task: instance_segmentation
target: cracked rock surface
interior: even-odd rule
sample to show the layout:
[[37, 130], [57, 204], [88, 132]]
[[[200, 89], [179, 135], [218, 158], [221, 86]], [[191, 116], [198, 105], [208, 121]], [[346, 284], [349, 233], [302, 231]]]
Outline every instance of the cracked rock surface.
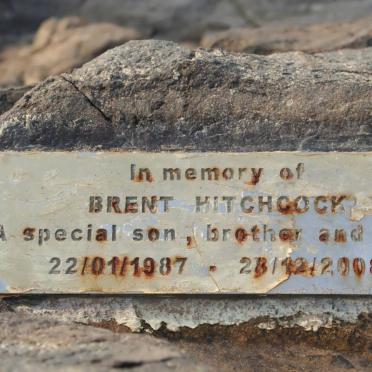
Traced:
[[49, 78], [30, 91], [9, 110], [0, 117], [0, 149], [86, 149], [109, 148], [153, 150], [251, 151], [285, 150], [344, 151], [366, 151], [371, 149], [372, 137], [372, 48], [309, 55], [299, 52], [275, 54], [268, 56], [240, 55], [204, 50], [191, 51], [171, 42], [151, 40], [147, 41], [132, 41], [108, 51], [72, 73]]
[[0, 323], [0, 354], [2, 371], [48, 371], [52, 370], [63, 371], [101, 371], [127, 369], [138, 371], [205, 371], [210, 370], [200, 362], [196, 365], [195, 361], [189, 357], [179, 348], [165, 341], [154, 338], [148, 335], [130, 334], [116, 334], [108, 330], [95, 328], [72, 323], [64, 323], [49, 319], [5, 311], [1, 312]]

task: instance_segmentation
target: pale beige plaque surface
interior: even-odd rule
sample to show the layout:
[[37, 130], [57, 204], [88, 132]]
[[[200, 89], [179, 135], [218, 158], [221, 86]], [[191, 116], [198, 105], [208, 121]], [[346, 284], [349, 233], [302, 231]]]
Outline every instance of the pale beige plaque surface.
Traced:
[[125, 152], [2, 152], [0, 156], [0, 198], [1, 202], [0, 235], [0, 291], [4, 293], [34, 292], [53, 293], [103, 292], [108, 293], [332, 293], [372, 294], [372, 153], [308, 153], [286, 152], [256, 153], [147, 153]]

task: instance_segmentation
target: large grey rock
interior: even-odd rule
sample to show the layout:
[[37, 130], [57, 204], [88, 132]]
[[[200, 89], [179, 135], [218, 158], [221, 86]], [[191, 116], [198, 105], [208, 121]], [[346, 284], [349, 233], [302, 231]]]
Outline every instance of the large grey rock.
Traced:
[[147, 335], [131, 334], [115, 334], [110, 331], [71, 323], [63, 323], [44, 317], [38, 317], [13, 313], [4, 311], [0, 315], [0, 347], [1, 371], [48, 371], [52, 370], [63, 371], [69, 370], [80, 371], [102, 371], [122, 369], [130, 369], [136, 371], [151, 371], [151, 372], [172, 370], [183, 371], [205, 371], [210, 370], [201, 363], [196, 364], [192, 358], [188, 357], [178, 348], [165, 341], [159, 340]]
[[79, 67], [108, 49], [134, 39], [140, 39], [142, 35], [134, 29], [122, 27], [108, 23], [88, 23], [77, 17], [68, 17], [59, 20], [54, 18], [49, 19], [42, 24], [36, 34], [32, 45], [19, 48], [15, 47], [7, 49], [0, 54], [0, 86], [23, 84], [33, 84], [41, 81], [50, 75], [71, 71], [74, 67]]
[[45, 149], [112, 148], [153, 150], [250, 151], [279, 150], [336, 150], [355, 151], [370, 150], [372, 142], [372, 76], [372, 48], [313, 55], [307, 55], [299, 52], [279, 54], [268, 56], [238, 55], [200, 50], [192, 52], [171, 42], [157, 41], [135, 41], [111, 50], [72, 73], [47, 79], [25, 95], [13, 108], [0, 117], [0, 149], [41, 148]]
[[352, 22], [339, 22], [319, 24], [299, 27], [287, 27], [270, 25], [254, 29], [250, 28], [238, 28], [209, 34], [204, 37], [201, 42], [202, 46], [208, 48], [222, 48], [229, 51], [263, 54], [268, 54], [278, 52], [297, 51], [301, 51], [309, 53], [323, 52], [347, 48], [360, 48], [372, 46], [372, 16], [362, 18]]
[[17, 86], [19, 87], [0, 88], [0, 115], [10, 109], [26, 92], [32, 88], [32, 86]]

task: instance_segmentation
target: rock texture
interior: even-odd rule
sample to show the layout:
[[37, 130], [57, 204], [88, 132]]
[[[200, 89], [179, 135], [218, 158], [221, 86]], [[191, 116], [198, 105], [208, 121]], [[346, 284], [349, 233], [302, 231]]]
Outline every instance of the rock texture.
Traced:
[[347, 48], [360, 48], [372, 46], [372, 17], [366, 17], [353, 22], [317, 24], [309, 26], [295, 27], [266, 26], [254, 29], [250, 28], [239, 28], [207, 35], [201, 41], [202, 46], [208, 48], [222, 48], [229, 51], [262, 54], [268, 54], [277, 52], [296, 51], [301, 51], [309, 53], [313, 53], [329, 51]]
[[1, 88], [0, 89], [0, 115], [10, 109], [15, 103], [17, 101], [29, 90], [33, 87], [31, 86], [17, 86], [19, 87]]
[[[366, 327], [358, 321], [363, 318], [363, 314], [372, 314], [372, 299], [367, 296], [325, 296], [321, 297], [307, 296], [296, 297], [295, 302], [292, 296], [284, 296], [268, 295], [263, 297], [239, 296], [214, 296], [210, 297], [202, 296], [139, 296], [127, 294], [123, 296], [100, 296], [84, 295], [44, 296], [40, 295], [10, 296], [0, 301], [0, 307], [5, 306], [20, 314], [30, 314], [40, 317], [47, 317], [71, 323], [75, 322], [81, 324], [111, 324], [114, 328], [142, 332], [148, 330], [159, 333], [163, 331], [177, 333], [187, 329], [192, 337], [192, 330], [196, 330], [204, 325], [215, 325], [228, 329], [235, 325], [247, 324], [256, 329], [255, 333], [249, 332], [241, 336], [254, 342], [257, 338], [257, 331], [262, 335], [271, 330], [292, 329], [296, 333], [308, 334], [310, 338], [319, 331], [330, 329], [334, 330], [342, 324], [349, 324], [353, 329]], [[344, 335], [342, 340], [334, 340], [339, 344], [346, 345], [349, 341], [352, 347], [362, 349], [362, 345], [354, 344]], [[363, 345], [363, 350], [367, 350], [372, 344], [372, 332], [368, 345]], [[364, 330], [369, 333], [369, 328]]]
[[142, 37], [134, 28], [126, 28], [107, 23], [97, 23], [89, 24], [77, 17], [68, 17], [60, 20], [53, 18], [46, 21], [42, 24], [36, 34], [31, 46], [8, 48], [0, 54], [0, 85], [34, 84], [44, 79], [48, 76], [72, 70], [111, 48], [132, 39], [138, 39]]
[[323, 150], [363, 151], [371, 149], [372, 139], [372, 64], [372, 49], [346, 50], [341, 52], [309, 55], [300, 52], [279, 54], [268, 56], [238, 55], [200, 50], [192, 52], [173, 43], [153, 40], [131, 42], [109, 51], [70, 74], [49, 78], [30, 91], [10, 110], [0, 117], [0, 149], [41, 148], [45, 149], [112, 148], [155, 150], [191, 150], [206, 151]]
[[2, 371], [48, 371], [52, 370], [63, 371], [96, 371], [124, 369], [130, 369], [136, 371], [147, 371], [156, 372], [172, 370], [183, 371], [203, 371], [212, 370], [200, 363], [196, 364], [192, 358], [188, 357], [178, 348], [165, 341], [158, 340], [147, 335], [125, 334], [115, 334], [107, 330], [84, 326], [72, 323], [68, 324], [44, 318], [30, 316], [5, 311], [1, 313], [0, 346], [1, 367]]
[[[295, 371], [341, 371], [354, 368], [359, 371], [370, 371], [372, 366], [371, 343], [371, 317], [363, 313], [352, 324], [334, 320], [334, 327], [325, 326], [315, 332], [305, 330], [299, 318], [307, 316], [299, 311], [297, 326], [289, 324], [296, 320], [290, 316], [281, 317], [281, 326], [273, 327], [274, 320], [260, 312], [261, 300], [266, 301], [266, 297], [258, 299], [229, 297], [223, 300], [216, 298], [177, 298], [131, 297], [135, 301], [148, 311], [164, 302], [168, 302], [168, 314], [164, 308], [163, 318], [177, 315], [180, 319], [191, 318], [199, 319], [202, 323], [197, 328], [185, 326], [173, 332], [160, 325], [162, 316], [158, 320], [160, 328], [154, 333], [158, 336], [167, 337], [171, 343], [155, 339], [149, 335], [128, 334], [128, 329], [117, 322], [119, 313], [123, 314], [122, 305], [131, 298], [125, 297], [88, 297], [60, 296], [43, 299], [39, 295], [0, 300], [0, 352], [2, 371], [71, 371], [86, 371], [128, 369], [136, 371], [258, 371], [269, 372], [273, 370], [282, 372]], [[244, 311], [249, 302], [254, 303], [259, 315], [255, 321], [245, 319], [228, 327], [213, 321], [205, 322], [205, 311], [207, 302], [214, 302], [210, 306], [219, 318], [231, 315], [231, 310]], [[339, 297], [328, 298], [330, 314], [323, 308], [323, 317], [332, 318], [333, 307], [330, 303], [335, 302], [339, 314], [344, 315], [344, 308], [356, 313], [363, 308], [369, 308], [368, 298], [347, 298], [343, 305]], [[297, 302], [303, 302], [307, 311], [314, 309], [319, 300], [325, 302], [324, 298], [313, 299], [313, 306], [309, 306], [305, 297], [300, 297], [295, 301], [288, 297], [285, 302], [293, 307]], [[271, 298], [272, 304], [265, 308], [274, 314], [283, 299]], [[144, 320], [141, 327], [148, 332], [154, 332]], [[58, 304], [64, 308], [56, 312]], [[194, 312], [199, 312], [204, 313], [197, 317]], [[283, 306], [282, 313], [288, 314]], [[139, 305], [135, 311], [142, 311]], [[110, 330], [94, 328], [103, 327]]]

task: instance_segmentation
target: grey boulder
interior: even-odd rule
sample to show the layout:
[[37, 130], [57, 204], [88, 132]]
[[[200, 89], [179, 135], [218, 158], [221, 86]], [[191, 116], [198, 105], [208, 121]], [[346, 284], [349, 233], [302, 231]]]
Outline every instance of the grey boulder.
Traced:
[[190, 51], [171, 42], [153, 41], [134, 41], [108, 51], [72, 73], [49, 78], [35, 87], [19, 100], [13, 108], [0, 116], [0, 149], [106, 149], [110, 148], [152, 150], [241, 151], [298, 150], [331, 151], [335, 150], [354, 151], [370, 150], [372, 142], [372, 77], [372, 48], [310, 55], [299, 52], [276, 54], [268, 56], [240, 55], [204, 50]]

